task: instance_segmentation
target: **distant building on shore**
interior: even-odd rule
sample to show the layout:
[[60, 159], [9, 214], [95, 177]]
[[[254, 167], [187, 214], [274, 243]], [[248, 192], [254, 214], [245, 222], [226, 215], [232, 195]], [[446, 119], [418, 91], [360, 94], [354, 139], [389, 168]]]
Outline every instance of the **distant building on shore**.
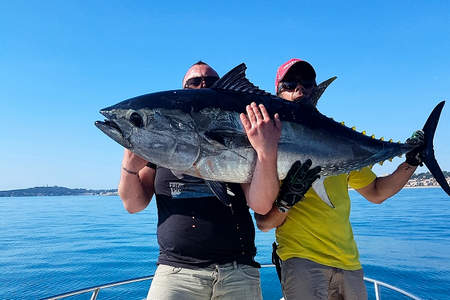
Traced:
[[[439, 186], [439, 185], [434, 177], [428, 172], [424, 173], [422, 173], [415, 175], [412, 176], [405, 186], [406, 187], [428, 187]], [[448, 172], [443, 171], [444, 175], [446, 179], [450, 186], [450, 176], [449, 172]]]

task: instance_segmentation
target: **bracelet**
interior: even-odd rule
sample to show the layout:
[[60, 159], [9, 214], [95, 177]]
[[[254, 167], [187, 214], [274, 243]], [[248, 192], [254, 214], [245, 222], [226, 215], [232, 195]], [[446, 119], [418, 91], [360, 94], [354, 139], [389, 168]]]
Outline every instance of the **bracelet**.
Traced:
[[132, 171], [128, 169], [123, 166], [122, 165], [122, 169], [128, 173], [134, 175], [138, 176], [139, 178], [138, 172]]

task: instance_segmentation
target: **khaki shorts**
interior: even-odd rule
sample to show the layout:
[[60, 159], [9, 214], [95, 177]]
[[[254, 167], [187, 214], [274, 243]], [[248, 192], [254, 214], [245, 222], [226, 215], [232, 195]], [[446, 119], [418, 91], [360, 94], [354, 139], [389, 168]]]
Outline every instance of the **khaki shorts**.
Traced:
[[344, 270], [319, 264], [309, 260], [300, 258], [291, 258], [281, 263], [281, 281], [283, 293], [286, 300], [307, 299], [322, 300], [334, 299], [339, 300], [343, 299], [348, 300], [363, 300], [367, 299], [367, 293], [363, 277], [363, 269], [352, 271]]
[[203, 300], [207, 299], [236, 300], [242, 299], [249, 300], [262, 300], [262, 294], [260, 284], [260, 276], [259, 269], [251, 266], [239, 264], [235, 262], [221, 265], [214, 265], [206, 268], [198, 269], [193, 269], [174, 267], [163, 265], [159, 265], [157, 269], [146, 300]]

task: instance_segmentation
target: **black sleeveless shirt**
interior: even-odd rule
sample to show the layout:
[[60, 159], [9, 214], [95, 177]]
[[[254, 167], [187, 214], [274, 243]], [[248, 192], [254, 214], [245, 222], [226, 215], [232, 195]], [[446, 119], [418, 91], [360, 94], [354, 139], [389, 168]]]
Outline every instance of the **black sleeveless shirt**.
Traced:
[[242, 189], [239, 184], [227, 184], [228, 193], [231, 199], [231, 208], [223, 204], [211, 191], [202, 179], [186, 175], [176, 176], [168, 169], [157, 166], [154, 186], [158, 211], [158, 227], [157, 232], [160, 251], [158, 263], [177, 267], [200, 268], [215, 264], [222, 264], [235, 261], [239, 263], [259, 267], [259, 264], [255, 262], [256, 248], [254, 244], [255, 231], [252, 219]]

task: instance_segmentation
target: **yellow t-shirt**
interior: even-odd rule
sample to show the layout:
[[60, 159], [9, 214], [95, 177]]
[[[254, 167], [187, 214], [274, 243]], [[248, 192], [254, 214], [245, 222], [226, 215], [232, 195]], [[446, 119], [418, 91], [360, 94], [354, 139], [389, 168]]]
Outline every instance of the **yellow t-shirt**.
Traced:
[[367, 167], [357, 171], [353, 171], [349, 173], [325, 178], [324, 183], [325, 189], [331, 202], [335, 205], [334, 209], [323, 202], [312, 188], [306, 193], [304, 199], [291, 208], [283, 225], [279, 226], [276, 231], [276, 238], [279, 245], [277, 252], [283, 261], [293, 257], [305, 258], [321, 264], [347, 270], [356, 270], [361, 269], [358, 252], [349, 218], [350, 214], [350, 200], [348, 192], [348, 186], [357, 189], [365, 187], [374, 180], [377, 176]]

